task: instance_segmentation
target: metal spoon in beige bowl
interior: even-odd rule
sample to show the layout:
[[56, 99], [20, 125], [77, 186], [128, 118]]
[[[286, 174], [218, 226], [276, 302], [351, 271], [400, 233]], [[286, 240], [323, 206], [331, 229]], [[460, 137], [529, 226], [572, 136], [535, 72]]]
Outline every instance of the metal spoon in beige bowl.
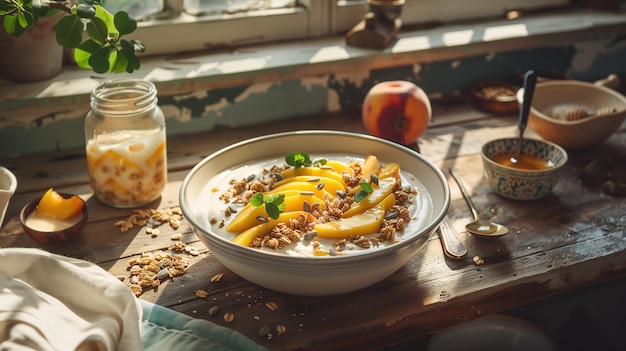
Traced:
[[462, 182], [456, 173], [456, 171], [453, 167], [448, 170], [458, 185], [463, 196], [469, 206], [473, 216], [474, 221], [466, 225], [466, 230], [471, 233], [477, 235], [494, 237], [497, 236], [501, 236], [508, 233], [508, 228], [503, 225], [486, 221], [480, 218], [478, 213], [469, 195]]

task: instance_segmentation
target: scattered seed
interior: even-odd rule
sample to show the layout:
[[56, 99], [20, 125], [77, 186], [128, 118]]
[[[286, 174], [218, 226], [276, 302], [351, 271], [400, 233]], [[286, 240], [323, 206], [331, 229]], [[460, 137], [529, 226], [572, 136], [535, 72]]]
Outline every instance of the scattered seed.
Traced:
[[262, 216], [257, 216], [256, 219], [261, 222], [265, 223], [269, 221], [270, 220], [266, 217]]
[[277, 325], [276, 329], [279, 334], [283, 334], [286, 333], [286, 327], [284, 325], [280, 324], [278, 325]]
[[204, 298], [208, 297], [208, 292], [204, 290], [200, 289], [195, 291], [195, 295], [200, 298], [204, 299]]
[[345, 192], [341, 190], [337, 190], [336, 193], [339, 197], [343, 199], [344, 198], [346, 197], [346, 193]]
[[329, 252], [330, 256], [337, 256], [338, 253], [336, 248], [331, 246], [329, 249]]
[[237, 213], [238, 211], [238, 210], [234, 205], [230, 204], [228, 207], [228, 209], [230, 212], [231, 213]]
[[231, 323], [234, 319], [234, 314], [230, 312], [226, 312], [223, 317], [225, 322], [227, 323]]
[[309, 196], [314, 195], [315, 193], [311, 191], [303, 191], [299, 193], [302, 195], [307, 196]]
[[316, 233], [315, 229], [304, 234], [303, 237], [304, 240], [313, 240], [317, 235], [317, 231]]
[[256, 178], [256, 175], [254, 174], [252, 174], [250, 175], [246, 178], [247, 183], [248, 182], [250, 182]]
[[311, 208], [310, 204], [306, 201], [304, 201], [303, 204], [303, 211], [311, 213], [309, 212], [311, 212]]
[[163, 279], [169, 276], [169, 272], [167, 268], [162, 268], [157, 274], [156, 278], [160, 280], [161, 279]]
[[269, 301], [265, 303], [266, 307], [272, 311], [274, 311], [278, 309], [278, 305], [275, 302]]
[[389, 219], [397, 218], [399, 215], [399, 211], [393, 210], [392, 210], [385, 213], [384, 218], [388, 220]]
[[473, 262], [477, 265], [483, 265], [484, 263], [484, 259], [479, 256], [474, 256], [473, 258]]
[[313, 177], [315, 178], [311, 178], [306, 181], [310, 182], [319, 182], [321, 179], [318, 177]]
[[213, 316], [219, 313], [220, 311], [220, 307], [216, 305], [217, 306], [212, 306], [209, 310], [209, 315], [212, 316]]
[[269, 325], [265, 324], [259, 329], [258, 333], [260, 337], [264, 336], [270, 333], [271, 329], [271, 327]]
[[212, 282], [217, 282], [221, 280], [223, 276], [223, 273], [219, 273], [215, 275], [211, 278], [210, 282], [211, 281]]
[[371, 176], [370, 174], [370, 179], [373, 184], [378, 185], [379, 185], [379, 179], [377, 175], [373, 174]]
[[321, 183], [318, 183], [316, 187], [318, 190], [322, 190], [324, 188], [325, 184], [324, 182], [319, 182]]
[[274, 173], [274, 176], [277, 182], [278, 181], [284, 180], [284, 178], [281, 173]]

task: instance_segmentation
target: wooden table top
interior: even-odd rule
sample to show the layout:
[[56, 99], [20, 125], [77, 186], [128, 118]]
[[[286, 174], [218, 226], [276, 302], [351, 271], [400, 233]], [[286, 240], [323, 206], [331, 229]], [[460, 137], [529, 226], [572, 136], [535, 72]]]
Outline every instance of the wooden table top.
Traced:
[[[522, 202], [504, 199], [491, 191], [484, 176], [479, 154], [480, 146], [487, 140], [516, 134], [515, 118], [495, 117], [454, 124], [434, 123], [420, 140], [421, 152], [443, 170], [456, 166], [480, 213], [511, 228], [509, 234], [499, 238], [486, 239], [473, 236], [464, 231], [464, 224], [471, 220], [471, 214], [458, 188], [450, 177], [452, 202], [448, 215], [468, 247], [468, 254], [459, 261], [447, 258], [435, 233], [424, 248], [400, 270], [381, 282], [353, 293], [327, 297], [306, 297], [283, 294], [252, 284], [230, 272], [207, 251], [184, 219], [177, 230], [163, 224], [157, 237], [147, 234], [145, 228], [135, 227], [123, 233], [114, 224], [130, 216], [134, 210], [110, 208], [93, 198], [88, 183], [85, 155], [82, 150], [0, 159], [0, 164], [14, 171], [19, 180], [18, 191], [11, 201], [0, 235], [0, 247], [36, 247], [96, 263], [114, 275], [128, 278], [129, 260], [145, 252], [165, 250], [173, 244], [172, 235], [179, 232], [182, 241], [201, 252], [182, 253], [191, 263], [184, 275], [163, 282], [157, 289], [144, 292], [139, 298], [162, 305], [196, 318], [205, 319], [238, 331], [272, 350], [318, 349], [322, 350], [373, 349], [396, 344], [491, 313], [515, 307], [579, 288], [626, 276], [626, 198], [605, 195], [598, 184], [584, 183], [578, 178], [582, 168], [592, 160], [609, 156], [626, 160], [626, 130], [624, 126], [603, 145], [569, 153], [569, 161], [552, 195], [538, 201]], [[160, 200], [147, 207], [163, 209], [177, 207], [180, 184], [188, 171], [204, 157], [224, 146], [257, 135], [297, 129], [328, 129], [364, 132], [359, 119], [347, 116], [334, 116], [330, 118], [285, 122], [260, 127], [225, 130], [168, 139], [169, 180]], [[59, 246], [38, 244], [23, 232], [18, 220], [19, 211], [28, 202], [39, 196], [49, 187], [79, 195], [88, 201], [89, 221], [82, 234], [75, 240]], [[195, 290], [204, 290], [209, 294], [204, 298], [196, 297]], [[229, 323], [225, 322], [223, 315], [230, 312], [235, 318]], [[473, 256], [480, 256], [485, 264], [475, 265]], [[224, 274], [219, 281], [210, 282], [216, 274]], [[219, 306], [220, 313], [212, 314], [213, 306]], [[267, 308], [267, 302], [274, 302], [276, 309]], [[259, 332], [269, 326], [270, 333]], [[283, 325], [282, 334], [276, 330]]]

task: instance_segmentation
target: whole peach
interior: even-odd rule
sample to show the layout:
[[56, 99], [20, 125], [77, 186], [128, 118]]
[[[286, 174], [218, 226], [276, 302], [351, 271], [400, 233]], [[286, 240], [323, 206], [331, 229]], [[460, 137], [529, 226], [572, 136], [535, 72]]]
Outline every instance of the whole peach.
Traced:
[[429, 98], [422, 89], [411, 82], [398, 80], [382, 82], [375, 85], [370, 89], [365, 98], [362, 111], [362, 120], [367, 131], [372, 135], [405, 145], [409, 145], [413, 143], [424, 133], [431, 119], [432, 112]]

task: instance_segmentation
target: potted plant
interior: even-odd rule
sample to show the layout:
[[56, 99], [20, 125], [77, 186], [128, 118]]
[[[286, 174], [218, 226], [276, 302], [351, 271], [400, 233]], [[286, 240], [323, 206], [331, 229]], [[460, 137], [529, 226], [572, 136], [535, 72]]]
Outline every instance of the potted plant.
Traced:
[[[0, 0], [0, 14], [3, 24], [3, 30], [10, 35], [18, 37], [25, 34], [37, 24], [51, 18], [55, 19], [53, 26], [57, 46], [67, 49], [73, 49], [73, 56], [76, 63], [79, 67], [90, 69], [99, 74], [107, 72], [126, 72], [130, 73], [140, 68], [140, 62], [135, 53], [144, 51], [144, 45], [137, 40], [130, 40], [122, 37], [135, 31], [138, 22], [123, 10], [112, 14], [102, 6], [102, 0]], [[29, 52], [19, 52], [18, 55], [28, 56]], [[2, 56], [6, 55], [3, 49]]]

